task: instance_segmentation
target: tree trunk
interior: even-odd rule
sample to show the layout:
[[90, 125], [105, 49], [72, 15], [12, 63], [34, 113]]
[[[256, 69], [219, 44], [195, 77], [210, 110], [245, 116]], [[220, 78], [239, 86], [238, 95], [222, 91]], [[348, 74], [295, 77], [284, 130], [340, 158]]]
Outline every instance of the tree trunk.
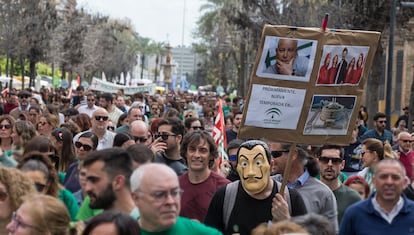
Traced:
[[36, 71], [36, 62], [32, 60], [30, 60], [29, 66], [30, 74], [30, 78], [29, 87], [34, 87], [35, 83]]
[[11, 53], [7, 52], [6, 59], [6, 69], [5, 67], [6, 71], [5, 70], [6, 73], [6, 77], [9, 77], [9, 66], [10, 58], [10, 54]]
[[25, 71], [24, 63], [24, 59], [22, 55], [20, 57], [21, 70], [22, 84], [21, 90], [22, 89], [23, 91], [24, 87], [25, 79], [24, 74], [25, 76], [24, 69]]

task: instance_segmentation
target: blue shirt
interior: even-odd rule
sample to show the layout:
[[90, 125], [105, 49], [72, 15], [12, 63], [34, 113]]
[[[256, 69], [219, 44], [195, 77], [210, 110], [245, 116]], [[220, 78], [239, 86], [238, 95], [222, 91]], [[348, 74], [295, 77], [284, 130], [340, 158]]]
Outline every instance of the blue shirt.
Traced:
[[308, 170], [304, 170], [306, 171], [293, 183], [292, 184], [288, 183], [286, 184], [288, 188], [293, 189], [294, 189], [299, 186], [303, 186], [308, 179], [310, 175], [309, 174]]
[[393, 132], [386, 130], [385, 129], [381, 136], [378, 133], [375, 129], [371, 129], [367, 131], [361, 136], [361, 142], [362, 142], [366, 139], [370, 138], [374, 138], [379, 140], [383, 142], [388, 141], [392, 147], [393, 144], [393, 140], [392, 133]]
[[339, 235], [388, 235], [392, 234], [405, 235], [414, 235], [414, 202], [408, 199], [402, 194], [403, 202], [403, 206], [391, 223], [385, 220], [373, 206], [372, 199], [375, 195], [374, 192], [369, 198], [351, 205], [346, 211], [343, 218], [340, 228]]

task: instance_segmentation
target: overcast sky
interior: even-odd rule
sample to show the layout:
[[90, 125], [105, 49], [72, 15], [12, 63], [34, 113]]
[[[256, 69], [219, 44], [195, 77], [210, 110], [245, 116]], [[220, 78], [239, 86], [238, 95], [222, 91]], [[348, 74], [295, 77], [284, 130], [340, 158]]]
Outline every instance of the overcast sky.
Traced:
[[196, 27], [196, 22], [200, 15], [199, 8], [207, 2], [204, 0], [77, 0], [79, 7], [83, 7], [93, 12], [99, 12], [112, 18], [129, 18], [135, 27], [137, 32], [142, 36], [151, 38], [158, 42], [165, 42], [169, 41], [172, 46], [176, 46], [181, 45], [182, 40], [184, 8], [185, 3], [185, 16], [184, 39], [184, 45], [191, 45], [195, 40], [191, 37]]

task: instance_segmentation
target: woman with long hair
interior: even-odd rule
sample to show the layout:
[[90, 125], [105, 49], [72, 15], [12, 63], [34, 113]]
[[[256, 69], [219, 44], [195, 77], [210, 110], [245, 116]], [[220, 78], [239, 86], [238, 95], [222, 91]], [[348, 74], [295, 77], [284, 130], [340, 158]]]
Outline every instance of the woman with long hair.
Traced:
[[[58, 173], [54, 165], [50, 159], [46, 155], [46, 153], [37, 151], [31, 151], [24, 155], [22, 160], [17, 167], [19, 169], [23, 172], [30, 178], [34, 181], [34, 184], [38, 192], [42, 194], [49, 195], [62, 201], [65, 205], [70, 215], [72, 221], [76, 220], [76, 216], [78, 212], [79, 208], [77, 202], [72, 193], [65, 189], [59, 184], [59, 180]], [[46, 138], [41, 136], [40, 136], [37, 138]]]
[[370, 187], [371, 192], [375, 192], [375, 189], [372, 183], [372, 179], [374, 172], [375, 167], [378, 163], [380, 161], [386, 158], [395, 158], [392, 152], [392, 148], [388, 141], [384, 143], [378, 139], [372, 138], [368, 138], [362, 142], [361, 153], [361, 157], [364, 168], [362, 171], [358, 172], [358, 175], [364, 178]]
[[23, 154], [24, 150], [24, 146], [33, 138], [37, 135], [36, 129], [35, 128], [33, 124], [29, 121], [18, 121], [14, 123], [13, 130], [11, 136], [13, 140], [13, 149], [12, 156], [16, 161], [20, 160]]
[[349, 84], [355, 84], [358, 82], [354, 81], [355, 76], [354, 75], [356, 71], [355, 65], [356, 61], [354, 56], [349, 63], [347, 67], [345, 80], [344, 83]]
[[78, 139], [75, 143], [75, 153], [77, 160], [70, 165], [66, 172], [65, 178], [63, 182], [64, 186], [70, 191], [74, 193], [80, 190], [81, 188], [78, 177], [79, 171], [79, 163], [83, 161], [86, 157], [89, 154], [97, 148], [98, 144], [98, 136], [91, 132], [86, 132], [81, 134]]
[[334, 84], [335, 82], [335, 76], [337, 72], [338, 68], [338, 61], [339, 59], [338, 55], [335, 55], [332, 60], [332, 64], [330, 68], [328, 70], [329, 84]]
[[44, 113], [39, 119], [39, 121], [37, 124], [37, 130], [39, 134], [47, 137], [50, 138], [52, 130], [59, 126], [59, 120], [57, 116], [53, 114], [48, 113]]
[[324, 62], [324, 64], [320, 67], [319, 72], [317, 83], [318, 84], [332, 84], [329, 79], [329, 72], [328, 68], [330, 63], [331, 57], [331, 53], [327, 53]]
[[59, 162], [58, 167], [57, 167], [60, 172], [66, 172], [66, 171], [69, 166], [69, 165], [73, 163], [75, 159], [75, 152], [73, 142], [73, 136], [71, 132], [67, 129], [65, 128], [57, 128], [52, 131], [51, 136], [51, 141], [56, 150], [56, 152], [59, 157]]

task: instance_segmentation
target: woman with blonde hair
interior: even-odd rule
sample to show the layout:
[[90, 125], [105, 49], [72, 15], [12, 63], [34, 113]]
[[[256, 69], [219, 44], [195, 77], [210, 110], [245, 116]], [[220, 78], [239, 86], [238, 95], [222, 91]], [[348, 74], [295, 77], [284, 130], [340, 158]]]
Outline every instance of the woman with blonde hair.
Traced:
[[57, 116], [53, 114], [48, 113], [44, 113], [39, 119], [39, 121], [37, 124], [37, 130], [39, 134], [45, 136], [49, 138], [51, 137], [51, 133], [55, 128], [59, 126], [59, 120]]
[[12, 215], [13, 211], [17, 210], [23, 202], [23, 197], [27, 195], [34, 194], [36, 193], [36, 191], [32, 181], [20, 171], [14, 168], [8, 168], [0, 167], [0, 234], [7, 234], [6, 225], [10, 222]]
[[[36, 194], [25, 198], [23, 203], [13, 214], [10, 223], [6, 226], [10, 234], [21, 234], [44, 235], [44, 234], [51, 235], [69, 235], [69, 229], [70, 217], [68, 212], [64, 205], [58, 199], [48, 195]], [[24, 231], [28, 231], [25, 234]]]
[[375, 189], [372, 183], [372, 178], [374, 173], [374, 169], [378, 162], [386, 158], [395, 158], [392, 152], [392, 148], [388, 141], [384, 142], [374, 138], [368, 138], [362, 142], [361, 154], [361, 158], [364, 168], [363, 170], [358, 173], [358, 175], [364, 178], [370, 187], [371, 192], [375, 192]]

